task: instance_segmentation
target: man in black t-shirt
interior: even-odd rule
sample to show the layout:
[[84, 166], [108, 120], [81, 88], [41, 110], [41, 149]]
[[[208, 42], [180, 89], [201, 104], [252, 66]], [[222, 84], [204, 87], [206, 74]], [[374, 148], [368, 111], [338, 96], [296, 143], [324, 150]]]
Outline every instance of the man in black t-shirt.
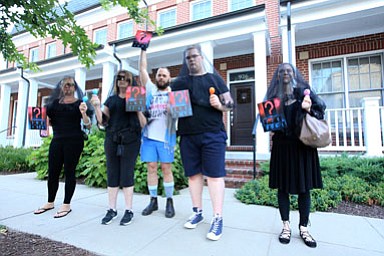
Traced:
[[223, 223], [222, 214], [225, 187], [224, 178], [226, 174], [225, 169], [225, 153], [227, 136], [223, 122], [223, 112], [230, 110], [233, 105], [233, 101], [225, 83], [217, 72], [209, 73], [204, 69], [202, 53], [199, 46], [190, 46], [184, 53], [184, 60], [182, 69], [178, 77], [171, 85], [173, 91], [182, 90], [188, 90], [190, 95], [193, 115], [178, 119], [178, 133], [181, 137], [180, 144], [181, 155], [185, 173], [189, 181], [189, 186], [193, 207], [193, 214], [184, 225], [185, 228], [194, 229], [197, 225], [203, 221], [202, 206], [202, 194], [204, 182], [204, 176], [206, 176], [214, 214], [208, 234], [207, 238], [211, 240], [219, 240], [222, 234]]

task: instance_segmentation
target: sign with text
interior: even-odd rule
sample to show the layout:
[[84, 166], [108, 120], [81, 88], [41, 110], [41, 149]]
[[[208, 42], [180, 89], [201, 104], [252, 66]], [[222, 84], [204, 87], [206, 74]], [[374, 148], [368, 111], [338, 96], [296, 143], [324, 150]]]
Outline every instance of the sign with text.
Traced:
[[150, 41], [152, 37], [152, 32], [148, 31], [137, 30], [135, 37], [132, 44], [132, 47], [143, 48], [148, 48]]
[[128, 86], [126, 90], [126, 112], [146, 111], [146, 96], [145, 87], [139, 86]]
[[190, 99], [189, 92], [188, 90], [181, 90], [179, 91], [175, 91], [169, 92], [169, 101], [171, 114], [173, 118], [177, 118], [191, 116], [193, 115], [192, 110]]
[[28, 107], [28, 111], [29, 129], [38, 130], [46, 130], [47, 128], [47, 123], [46, 125], [47, 119], [46, 108], [44, 107]]
[[263, 128], [265, 132], [282, 130], [287, 127], [286, 119], [285, 119], [283, 111], [281, 104], [281, 100], [278, 98], [274, 98], [260, 103], [258, 103], [258, 107], [260, 115], [260, 120], [262, 124]]

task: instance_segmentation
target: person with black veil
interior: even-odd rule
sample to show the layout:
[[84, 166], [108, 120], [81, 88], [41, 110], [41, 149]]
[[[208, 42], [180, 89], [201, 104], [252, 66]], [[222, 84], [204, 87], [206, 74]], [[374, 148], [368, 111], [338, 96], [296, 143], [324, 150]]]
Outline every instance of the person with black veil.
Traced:
[[[280, 98], [287, 126], [278, 131], [274, 131], [272, 138], [272, 147], [270, 161], [269, 188], [277, 189], [277, 195], [279, 210], [283, 224], [283, 229], [279, 236], [279, 241], [284, 244], [290, 243], [291, 233], [289, 214], [290, 210], [290, 194], [297, 194], [300, 218], [299, 223], [299, 230], [300, 236], [306, 245], [313, 248], [317, 246], [315, 239], [309, 234], [308, 227], [311, 201], [310, 190], [314, 188], [322, 188], [323, 185], [320, 170], [319, 158], [317, 149], [307, 146], [300, 141], [299, 137], [302, 123], [304, 116], [308, 113], [318, 119], [324, 119], [326, 105], [311, 88], [308, 83], [294, 66], [288, 63], [282, 63], [277, 68], [270, 83], [265, 99]], [[309, 93], [309, 97], [304, 96]]]
[[81, 125], [90, 130], [93, 113], [93, 107], [87, 102], [83, 102], [83, 93], [73, 77], [68, 76], [63, 78], [52, 92], [50, 96], [46, 107], [50, 125], [52, 126], [53, 132], [53, 137], [49, 147], [48, 164], [48, 179], [47, 183], [48, 191], [48, 202], [33, 213], [36, 214], [41, 214], [54, 208], [54, 203], [59, 186], [59, 180], [62, 169], [64, 166], [65, 184], [65, 193], [64, 200], [62, 205], [54, 216], [54, 218], [59, 218], [64, 217], [72, 211], [70, 204], [72, 198], [75, 190], [76, 182], [75, 170], [80, 158], [84, 145], [84, 137]]
[[180, 73], [174, 82], [171, 83], [172, 91], [185, 90], [189, 91], [193, 115], [187, 117], [179, 118], [177, 132], [180, 137], [180, 146], [181, 156], [185, 174], [188, 178], [190, 195], [192, 200], [193, 213], [189, 219], [184, 225], [185, 228], [192, 229], [204, 221], [202, 203], [202, 194], [204, 182], [204, 176], [206, 176], [208, 187], [213, 209], [213, 216], [207, 238], [211, 240], [219, 240], [222, 235], [223, 227], [223, 220], [222, 215], [225, 187], [224, 178], [226, 174], [225, 167], [225, 155], [227, 135], [225, 129], [223, 121], [223, 112], [230, 110], [233, 106], [233, 101], [227, 86], [219, 74], [203, 55], [200, 46], [196, 45], [187, 48], [183, 54], [183, 64]]
[[125, 107], [126, 101], [126, 90], [129, 85], [137, 86], [136, 82], [131, 72], [124, 70], [118, 70], [115, 76], [109, 95], [104, 104], [103, 111], [100, 106], [100, 100], [97, 95], [93, 95], [91, 99], [91, 104], [95, 107], [96, 117], [99, 124], [105, 127], [106, 132], [104, 146], [106, 157], [108, 196], [109, 208], [101, 223], [108, 226], [117, 216], [117, 210], [116, 206], [119, 189], [121, 187], [123, 191], [125, 202], [125, 211], [119, 225], [127, 225], [131, 223], [133, 218], [132, 205], [134, 186], [134, 170], [141, 144], [141, 129], [145, 124], [146, 120], [142, 112], [127, 112]]

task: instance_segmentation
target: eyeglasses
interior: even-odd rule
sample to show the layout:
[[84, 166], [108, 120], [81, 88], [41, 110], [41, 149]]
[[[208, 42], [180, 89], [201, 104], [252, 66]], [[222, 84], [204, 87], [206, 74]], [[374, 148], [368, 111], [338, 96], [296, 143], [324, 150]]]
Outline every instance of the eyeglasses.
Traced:
[[117, 81], [127, 81], [129, 84], [131, 81], [131, 79], [129, 77], [118, 75], [117, 77]]
[[73, 87], [76, 85], [73, 83], [66, 83], [62, 86], [64, 87], [68, 86], [69, 87]]
[[195, 59], [199, 56], [201, 55], [198, 54], [194, 54], [192, 55], [186, 56], [186, 59], [189, 60], [193, 58], [194, 59]]

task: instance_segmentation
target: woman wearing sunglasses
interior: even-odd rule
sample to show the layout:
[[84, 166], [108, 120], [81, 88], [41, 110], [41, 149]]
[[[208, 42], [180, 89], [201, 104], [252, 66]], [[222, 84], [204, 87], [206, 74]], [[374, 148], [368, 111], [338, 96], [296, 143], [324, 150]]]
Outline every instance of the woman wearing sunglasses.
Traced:
[[67, 216], [71, 211], [70, 203], [75, 190], [76, 182], [75, 171], [81, 155], [84, 145], [83, 135], [81, 127], [81, 119], [84, 126], [89, 129], [91, 126], [91, 121], [93, 113], [93, 107], [88, 103], [82, 102], [83, 94], [73, 77], [64, 77], [57, 85], [50, 95], [47, 105], [47, 114], [53, 129], [53, 137], [49, 147], [48, 164], [48, 179], [47, 183], [48, 191], [48, 202], [33, 213], [36, 214], [41, 214], [54, 208], [54, 202], [59, 186], [59, 180], [62, 169], [64, 166], [65, 184], [65, 194], [63, 203], [53, 218], [59, 218]]
[[125, 70], [120, 70], [115, 77], [112, 89], [109, 96], [104, 104], [103, 110], [101, 110], [99, 98], [95, 95], [92, 96], [91, 102], [95, 108], [97, 120], [99, 124], [105, 127], [106, 131], [106, 135], [104, 145], [106, 157], [109, 208], [101, 223], [108, 226], [117, 216], [117, 211], [116, 204], [119, 187], [122, 187], [125, 200], [125, 211], [119, 225], [127, 225], [131, 223], [133, 217], [132, 206], [132, 202], [134, 186], [134, 169], [137, 157], [139, 153], [141, 142], [141, 130], [145, 123], [145, 116], [140, 112], [126, 112], [125, 105], [126, 101], [125, 99], [127, 87], [131, 85], [137, 86], [132, 74]]

